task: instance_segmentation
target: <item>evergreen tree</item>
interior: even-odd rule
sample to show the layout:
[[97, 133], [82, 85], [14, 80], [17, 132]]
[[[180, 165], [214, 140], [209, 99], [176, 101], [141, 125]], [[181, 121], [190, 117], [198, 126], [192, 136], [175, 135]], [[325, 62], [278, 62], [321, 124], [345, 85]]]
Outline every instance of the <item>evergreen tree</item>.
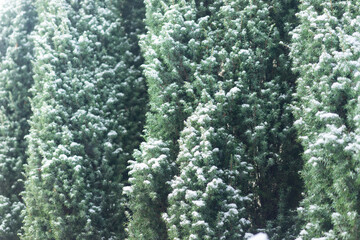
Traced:
[[[185, 77], [193, 78], [192, 73], [195, 66], [191, 61], [195, 54], [187, 49], [187, 37], [180, 33], [180, 28], [173, 29], [173, 23], [179, 20], [183, 22], [182, 17], [173, 12], [166, 13], [170, 5], [170, 1], [145, 1], [147, 33], [142, 39], [141, 43], [145, 58], [144, 71], [147, 80], [150, 105], [150, 109], [147, 115], [145, 141], [134, 155], [135, 159], [130, 165], [130, 176], [129, 180], [131, 184], [126, 190], [129, 197], [129, 206], [132, 214], [128, 225], [129, 239], [168, 239], [166, 226], [160, 215], [167, 210], [167, 197], [170, 191], [169, 181], [174, 176], [175, 166], [175, 161], [178, 151], [178, 141], [180, 132], [183, 128], [184, 121], [192, 110], [193, 96], [189, 97], [186, 91], [186, 82], [191, 83], [191, 79]], [[186, 33], [191, 34], [192, 27], [188, 26]]]
[[36, 3], [39, 16], [39, 22], [34, 35], [35, 44], [34, 81], [32, 104], [33, 116], [30, 121], [29, 148], [29, 158], [27, 167], [24, 198], [26, 205], [25, 222], [23, 239], [124, 239], [125, 201], [122, 190], [126, 177], [126, 164], [134, 148], [138, 145], [142, 124], [142, 112], [145, 104], [143, 96], [138, 93], [144, 92], [144, 83], [135, 63], [136, 56], [131, 52], [132, 47], [123, 27], [120, 8], [122, 2], [107, 0], [103, 1], [85, 0], [80, 1], [52, 0], [38, 0]]
[[200, 103], [194, 113], [188, 118], [180, 139], [180, 151], [178, 156], [177, 163], [180, 167], [180, 174], [171, 181], [172, 192], [169, 196], [169, 206], [168, 213], [163, 216], [168, 225], [169, 239], [242, 239], [249, 227], [246, 211], [247, 202], [251, 199], [241, 191], [247, 189], [248, 179], [248, 172], [253, 168], [248, 163], [242, 161], [243, 150], [242, 145], [227, 131], [223, 108], [225, 102], [221, 101], [215, 104], [212, 100], [205, 104]]
[[305, 164], [302, 174], [305, 181], [305, 198], [299, 211], [304, 222], [303, 228], [298, 239], [360, 239], [360, 220], [359, 163], [358, 159], [359, 147], [358, 143], [359, 125], [359, 110], [358, 106], [360, 67], [359, 63], [360, 51], [360, 20], [359, 15], [360, 3], [356, 1], [332, 1], [326, 2], [307, 0], [302, 2], [298, 16], [301, 24], [293, 31], [293, 41], [291, 51], [295, 71], [299, 73], [298, 83], [296, 96], [298, 101], [293, 108], [297, 119], [296, 123], [304, 149], [304, 160]]
[[[269, 222], [281, 227], [271, 234], [279, 239], [288, 237], [285, 232], [294, 223], [289, 216], [290, 210], [297, 206], [301, 191], [301, 181], [297, 173], [300, 168], [299, 155], [301, 148], [295, 141], [296, 135], [292, 125], [293, 121], [290, 106], [295, 76], [289, 74], [290, 66], [286, 44], [289, 40], [288, 32], [293, 26], [291, 15], [296, 8], [296, 1], [275, 1], [267, 3], [241, 0], [233, 1], [154, 1], [146, 1], [148, 32], [142, 44], [146, 62], [144, 66], [149, 89], [151, 111], [147, 116], [146, 141], [131, 166], [130, 179], [132, 186], [128, 188], [133, 214], [129, 227], [129, 232], [133, 239], [167, 239], [163, 221], [159, 216], [169, 208], [167, 220], [170, 236], [174, 237], [176, 231], [171, 230], [172, 219], [178, 219], [176, 215], [176, 197], [168, 204], [167, 195], [176, 187], [183, 188], [173, 183], [170, 187], [169, 182], [175, 175], [177, 180], [186, 169], [180, 160], [178, 139], [184, 128], [184, 122], [194, 111], [199, 102], [208, 102], [200, 96], [205, 89], [211, 100], [221, 89], [228, 95], [224, 103], [224, 127], [236, 143], [241, 143], [241, 151], [234, 147], [234, 156], [238, 150], [242, 153], [242, 161], [254, 166], [245, 189], [239, 188], [244, 196], [253, 194], [253, 201], [247, 208], [251, 229], [265, 228]], [[282, 23], [279, 17], [283, 15], [288, 22]], [[174, 220], [177, 224], [176, 228], [181, 230], [180, 221]], [[186, 239], [188, 235], [181, 233], [178, 237]], [[149, 146], [149, 142], [158, 144]], [[156, 214], [149, 214], [150, 209]]]
[[26, 161], [26, 157], [25, 153], [27, 145], [24, 135], [28, 134], [29, 127], [27, 120], [30, 118], [31, 112], [29, 99], [30, 95], [28, 91], [33, 83], [31, 62], [33, 57], [33, 45], [30, 36], [36, 22], [36, 13], [33, 5], [31, 1], [21, 0], [7, 6], [12, 8], [2, 15], [3, 21], [3, 38], [1, 42], [6, 47], [2, 50], [4, 55], [0, 64], [0, 116], [1, 120], [0, 131], [0, 233], [0, 239], [18, 239], [18, 234], [22, 224], [22, 219], [21, 212], [24, 207], [20, 194], [23, 190], [23, 166]]
[[5, 2], [0, 3], [0, 14], [1, 12], [0, 19], [1, 19], [0, 24], [0, 52], [1, 60], [5, 57], [7, 48], [9, 43], [9, 37], [13, 31], [12, 24], [11, 24], [14, 19], [16, 15], [15, 11], [14, 10], [14, 6], [12, 2], [8, 1], [3, 1]]

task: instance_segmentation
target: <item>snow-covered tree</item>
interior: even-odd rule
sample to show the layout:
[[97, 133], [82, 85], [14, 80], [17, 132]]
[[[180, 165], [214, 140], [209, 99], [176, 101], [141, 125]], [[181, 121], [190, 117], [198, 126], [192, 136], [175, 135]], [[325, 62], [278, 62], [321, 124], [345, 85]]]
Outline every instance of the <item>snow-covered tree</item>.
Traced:
[[[226, 109], [225, 126], [236, 142], [241, 143], [242, 153], [242, 160], [254, 166], [245, 195], [253, 193], [253, 200], [247, 210], [251, 215], [252, 229], [265, 228], [270, 221], [275, 225], [281, 225], [273, 235], [277, 234], [279, 239], [284, 238], [283, 233], [293, 224], [287, 217], [289, 210], [297, 206], [300, 197], [301, 183], [297, 172], [301, 167], [299, 156], [301, 148], [295, 141], [296, 135], [292, 125], [293, 121], [290, 106], [295, 76], [290, 72], [290, 62], [287, 56], [288, 31], [293, 27], [291, 15], [296, 9], [296, 1], [274, 1], [270, 2], [238, 0], [224, 1], [165, 1], [151, 0], [145, 2], [147, 13], [146, 23], [148, 32], [142, 39], [142, 47], [145, 57], [145, 73], [149, 87], [150, 111], [147, 116], [146, 142], [131, 164], [129, 195], [133, 215], [129, 227], [130, 236], [133, 232], [133, 239], [166, 239], [163, 220], [159, 218], [161, 212], [165, 212], [173, 206], [165, 199], [171, 189], [168, 182], [182, 170], [176, 162], [179, 154], [179, 137], [184, 128], [184, 122], [194, 111], [200, 102], [206, 103], [222, 90], [228, 95], [223, 104]], [[161, 144], [156, 147], [162, 150], [147, 152], [149, 142]], [[161, 155], [161, 164], [154, 164], [154, 159], [159, 159]], [[151, 214], [147, 214], [150, 210], [157, 213], [156, 217]], [[141, 203], [145, 197], [148, 204]], [[207, 94], [201, 95], [205, 89]]]
[[9, 1], [5, 1], [1, 3], [0, 2], [1, 6], [0, 11], [1, 12], [0, 19], [1, 19], [0, 24], [0, 55], [2, 60], [5, 57], [7, 48], [9, 43], [9, 37], [14, 29], [11, 26], [14, 19], [16, 15], [14, 5], [13, 6], [14, 3]]
[[54, 0], [40, 0], [36, 2], [39, 22], [34, 35], [36, 61], [34, 63], [34, 82], [32, 104], [33, 116], [30, 122], [29, 147], [28, 151], [29, 159], [26, 168], [26, 177], [24, 198], [26, 205], [25, 222], [23, 239], [124, 239], [125, 201], [122, 190], [126, 177], [126, 165], [131, 153], [138, 143], [141, 131], [141, 112], [145, 105], [144, 98], [138, 91], [144, 91], [144, 83], [139, 70], [134, 66], [136, 57], [131, 51], [132, 47], [122, 25], [121, 2], [108, 0], [103, 1], [87, 0], [78, 1]]
[[267, 234], [263, 233], [259, 233], [255, 235], [250, 238], [249, 240], [268, 240], [268, 238]]
[[23, 190], [23, 166], [26, 161], [26, 153], [27, 144], [24, 136], [28, 133], [29, 127], [28, 120], [31, 114], [29, 98], [30, 97], [29, 90], [33, 83], [31, 62], [33, 58], [33, 45], [30, 36], [36, 22], [36, 13], [32, 1], [22, 0], [7, 4], [8, 9], [4, 13], [0, 13], [2, 20], [2, 27], [1, 46], [5, 48], [1, 50], [2, 58], [0, 64], [0, 173], [0, 239], [18, 239], [18, 234], [22, 225], [22, 219], [21, 212], [24, 207], [20, 194]]
[[251, 199], [242, 191], [247, 188], [249, 172], [253, 168], [248, 163], [242, 161], [243, 149], [241, 144], [228, 131], [223, 109], [224, 103], [210, 101], [205, 104], [200, 103], [195, 111], [187, 120], [180, 139], [180, 150], [177, 161], [181, 172], [171, 182], [172, 191], [169, 196], [169, 204], [168, 213], [163, 215], [168, 227], [169, 239], [243, 239], [250, 222], [247, 218], [246, 206]]
[[300, 21], [299, 26], [292, 32], [293, 38], [291, 53], [294, 63], [294, 69], [299, 75], [296, 95], [298, 100], [294, 107], [294, 111], [297, 119], [296, 123], [304, 149], [304, 160], [305, 164], [302, 174], [305, 181], [305, 198], [299, 211], [304, 223], [303, 228], [298, 239], [360, 239], [360, 223], [359, 208], [360, 204], [359, 179], [359, 110], [360, 50], [360, 5], [359, 1], [345, 1], [337, 0], [324, 2], [320, 1], [304, 0], [297, 15]]
[[125, 193], [130, 197], [129, 204], [131, 211], [130, 221], [128, 224], [128, 229], [129, 239], [137, 239], [141, 240], [150, 239], [167, 239], [167, 234], [165, 225], [161, 218], [161, 214], [166, 211], [167, 205], [167, 197], [170, 190], [166, 180], [169, 180], [169, 176], [172, 176], [172, 167], [169, 163], [170, 157], [170, 149], [167, 143], [161, 140], [154, 138], [148, 138], [147, 141], [142, 143], [140, 149], [134, 153], [134, 155], [137, 161], [131, 161], [130, 169], [129, 173], [131, 177], [129, 179], [131, 186], [124, 187]]
[[201, 64], [203, 79], [202, 83], [215, 78], [209, 85], [213, 86], [215, 82], [223, 81], [222, 87], [226, 93], [227, 97], [225, 104], [228, 112], [225, 117], [235, 139], [243, 144], [243, 161], [250, 163], [255, 167], [251, 177], [252, 185], [248, 192], [253, 194], [252, 205], [249, 209], [253, 229], [264, 228], [269, 224], [278, 227], [271, 234], [274, 239], [283, 239], [290, 236], [283, 235], [293, 222], [289, 217], [291, 209], [297, 206], [301, 191], [301, 181], [297, 173], [301, 168], [299, 153], [302, 148], [295, 142], [296, 136], [290, 107], [295, 78], [291, 73], [286, 43], [289, 42], [288, 32], [294, 23], [290, 16], [296, 10], [296, 1], [239, 1], [214, 1], [211, 6], [207, 36], [207, 42], [214, 43], [206, 59], [214, 58], [212, 66]]
[[184, 22], [180, 13], [168, 11], [172, 1], [164, 1], [152, 0], [145, 2], [146, 10], [146, 23], [148, 32], [142, 39], [142, 48], [145, 60], [144, 71], [147, 80], [150, 105], [150, 109], [147, 115], [145, 141], [141, 146], [140, 150], [134, 154], [135, 159], [130, 166], [130, 176], [129, 180], [131, 185], [128, 189], [131, 216], [128, 229], [130, 239], [167, 239], [167, 232], [165, 224], [161, 217], [162, 213], [166, 212], [167, 206], [167, 198], [170, 188], [168, 182], [174, 176], [175, 162], [178, 151], [178, 139], [186, 118], [192, 111], [193, 96], [188, 96], [185, 85], [190, 84], [195, 65], [193, 63], [194, 53], [187, 49], [187, 34], [197, 34], [190, 24], [185, 30], [186, 34], [182, 33], [183, 29], [173, 27], [178, 20]]

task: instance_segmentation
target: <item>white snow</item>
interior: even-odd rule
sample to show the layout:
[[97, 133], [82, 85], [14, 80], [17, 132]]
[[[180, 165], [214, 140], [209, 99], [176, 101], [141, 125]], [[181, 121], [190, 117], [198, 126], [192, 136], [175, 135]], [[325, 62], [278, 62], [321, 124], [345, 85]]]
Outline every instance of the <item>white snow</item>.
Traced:
[[316, 113], [316, 117], [317, 116], [322, 120], [335, 119], [339, 119], [339, 115], [335, 113], [331, 113], [323, 111], [318, 111], [320, 112]]
[[8, 1], [4, 0], [0, 0], [0, 8], [4, 7], [2, 6]]
[[131, 169], [130, 174], [137, 171], [144, 171], [142, 170], [147, 169], [149, 168], [148, 165], [147, 165], [144, 163], [136, 163], [132, 165], [132, 171]]
[[334, 219], [339, 219], [341, 216], [342, 215], [337, 212], [333, 212], [335, 213], [332, 213], [331, 217]]
[[197, 206], [197, 207], [201, 207], [205, 206], [205, 202], [202, 200], [196, 200], [192, 202], [194, 203], [193, 204]]
[[338, 83], [340, 82], [336, 82], [331, 85], [331, 89], [339, 89], [340, 90], [344, 88], [344, 84]]
[[263, 233], [259, 233], [255, 235], [248, 240], [269, 240], [268, 236], [266, 235], [268, 234]]
[[113, 138], [117, 136], [118, 135], [116, 131], [112, 130], [108, 133], [108, 137]]
[[185, 199], [190, 200], [188, 199], [193, 199], [197, 197], [197, 192], [192, 190], [186, 190]]
[[75, 171], [78, 172], [80, 171], [82, 167], [80, 165], [76, 165], [74, 168]]
[[123, 193], [126, 195], [130, 195], [133, 191], [133, 190], [132, 186], [127, 186], [123, 187]]

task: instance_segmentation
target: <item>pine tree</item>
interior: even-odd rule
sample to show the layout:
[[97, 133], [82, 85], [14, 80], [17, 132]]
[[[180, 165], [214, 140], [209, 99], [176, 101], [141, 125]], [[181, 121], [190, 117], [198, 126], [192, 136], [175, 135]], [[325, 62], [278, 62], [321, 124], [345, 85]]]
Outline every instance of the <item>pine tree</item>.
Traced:
[[[291, 14], [296, 8], [296, 1], [274, 1], [269, 3], [248, 1], [158, 1], [146, 1], [148, 32], [142, 44], [146, 62], [144, 66], [149, 88], [151, 110], [147, 117], [146, 141], [131, 166], [130, 179], [132, 186], [128, 188], [133, 216], [129, 226], [130, 235], [135, 239], [167, 239], [164, 224], [160, 216], [163, 212], [176, 207], [167, 202], [167, 196], [175, 185], [169, 185], [171, 179], [185, 171], [176, 161], [179, 157], [179, 145], [180, 133], [184, 128], [184, 121], [193, 113], [200, 101], [207, 103], [201, 96], [204, 89], [211, 100], [221, 89], [229, 95], [224, 103], [226, 111], [224, 123], [236, 143], [241, 143], [242, 161], [254, 166], [245, 189], [242, 196], [253, 195], [253, 201], [247, 209], [252, 229], [265, 228], [271, 221], [282, 225], [272, 234], [281, 240], [286, 237], [286, 231], [292, 224], [289, 212], [296, 206], [300, 198], [301, 182], [297, 173], [301, 166], [298, 162], [301, 148], [295, 141], [296, 135], [292, 124], [293, 120], [289, 105], [291, 101], [295, 76], [289, 74], [290, 66], [286, 44], [289, 38], [287, 33], [292, 26]], [[176, 210], [169, 210], [166, 220], [173, 219]], [[284, 14], [289, 22], [283, 23], [278, 19]], [[176, 234], [170, 229], [169, 233], [173, 238]], [[149, 146], [150, 141], [158, 146]], [[148, 214], [152, 210], [156, 215]]]
[[293, 31], [293, 41], [291, 49], [291, 53], [294, 63], [294, 70], [299, 73], [297, 89], [297, 102], [293, 108], [297, 119], [296, 123], [304, 149], [304, 160], [305, 164], [302, 174], [305, 181], [305, 198], [299, 211], [304, 222], [303, 228], [298, 239], [358, 239], [360, 235], [359, 199], [360, 195], [359, 188], [358, 137], [358, 109], [359, 83], [360, 32], [359, 1], [337, 1], [323, 2], [307, 0], [302, 2], [298, 15], [300, 22], [299, 26]]
[[31, 112], [29, 99], [30, 95], [28, 91], [33, 83], [31, 62], [33, 57], [33, 45], [30, 36], [36, 22], [36, 13], [33, 5], [31, 1], [22, 0], [8, 5], [10, 8], [6, 14], [2, 15], [4, 24], [3, 33], [9, 33], [9, 35], [5, 34], [2, 43], [5, 46], [2, 60], [0, 64], [0, 107], [1, 128], [0, 133], [0, 227], [0, 239], [18, 239], [18, 234], [22, 224], [22, 219], [21, 212], [24, 207], [20, 194], [23, 190], [23, 166], [26, 161], [26, 157], [25, 153], [27, 146], [25, 135], [28, 134], [29, 127], [27, 120], [30, 118]]
[[32, 104], [33, 116], [30, 121], [29, 148], [29, 160], [26, 169], [26, 190], [24, 197], [26, 205], [25, 222], [23, 239], [124, 239], [125, 207], [125, 199], [122, 193], [122, 188], [127, 179], [126, 167], [130, 154], [137, 145], [140, 137], [142, 120], [141, 115], [145, 105], [144, 98], [139, 92], [144, 92], [144, 84], [139, 70], [134, 64], [136, 57], [131, 51], [132, 47], [123, 27], [120, 8], [122, 2], [109, 0], [101, 1], [86, 0], [80, 1], [37, 0], [36, 4], [39, 17], [39, 22], [34, 35], [35, 44], [34, 81]]

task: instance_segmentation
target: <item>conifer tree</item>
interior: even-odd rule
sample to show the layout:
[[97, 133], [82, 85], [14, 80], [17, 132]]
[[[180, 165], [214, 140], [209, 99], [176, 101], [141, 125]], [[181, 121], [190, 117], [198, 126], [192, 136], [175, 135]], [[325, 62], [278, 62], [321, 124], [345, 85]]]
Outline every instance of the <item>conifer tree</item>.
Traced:
[[359, 163], [358, 159], [359, 149], [358, 134], [359, 110], [358, 106], [360, 67], [359, 63], [360, 55], [360, 23], [359, 12], [360, 6], [358, 1], [336, 1], [324, 2], [307, 0], [302, 2], [298, 15], [300, 22], [299, 26], [293, 31], [293, 41], [291, 51], [295, 70], [299, 75], [296, 95], [298, 100], [294, 107], [294, 111], [297, 119], [296, 123], [304, 149], [304, 167], [302, 174], [305, 181], [305, 198], [299, 211], [304, 224], [298, 239], [360, 239], [359, 193]]
[[121, 1], [104, 1], [84, 0], [80, 1], [52, 0], [38, 0], [36, 3], [39, 16], [39, 22], [34, 35], [35, 46], [34, 81], [32, 104], [33, 116], [30, 123], [29, 146], [29, 160], [26, 169], [26, 190], [24, 197], [26, 205], [25, 222], [23, 239], [124, 239], [125, 201], [122, 190], [126, 177], [126, 165], [131, 153], [138, 143], [141, 131], [141, 112], [145, 104], [143, 96], [139, 95], [139, 91], [144, 93], [144, 84], [139, 71], [134, 62], [136, 57], [131, 51], [132, 47], [126, 34], [121, 16]]
[[26, 161], [26, 157], [25, 153], [27, 145], [24, 135], [28, 134], [29, 126], [27, 122], [30, 117], [31, 113], [29, 98], [30, 97], [29, 90], [33, 83], [31, 62], [33, 58], [33, 45], [30, 36], [36, 22], [36, 13], [32, 1], [21, 0], [9, 4], [10, 9], [2, 16], [4, 25], [2, 29], [4, 34], [1, 42], [5, 48], [0, 66], [0, 116], [1, 120], [0, 131], [0, 233], [0, 239], [18, 239], [18, 234], [22, 224], [22, 219], [21, 212], [24, 207], [20, 194], [23, 190], [23, 166]]
[[188, 118], [180, 139], [180, 150], [177, 161], [181, 173], [173, 179], [171, 183], [172, 191], [169, 196], [169, 205], [168, 214], [163, 215], [168, 227], [169, 239], [242, 239], [249, 228], [250, 222], [246, 213], [246, 207], [250, 198], [243, 193], [249, 183], [248, 172], [253, 168], [246, 162], [242, 162], [243, 147], [228, 131], [224, 116], [224, 97], [219, 102], [215, 103], [211, 100], [205, 104], [200, 103], [194, 113]]
[[[169, 181], [174, 176], [175, 166], [175, 161], [178, 151], [178, 139], [186, 118], [192, 111], [193, 96], [188, 96], [185, 85], [192, 82], [184, 76], [192, 77], [195, 65], [191, 65], [195, 54], [187, 50], [187, 44], [186, 37], [181, 34], [179, 28], [173, 29], [172, 24], [178, 20], [183, 21], [177, 13], [173, 12], [166, 13], [171, 6], [171, 1], [155, 1], [145, 1], [147, 34], [143, 37], [141, 43], [145, 58], [144, 73], [147, 80], [150, 110], [147, 114], [145, 141], [141, 145], [140, 150], [134, 153], [135, 160], [130, 163], [130, 186], [126, 189], [129, 197], [131, 216], [128, 227], [129, 239], [168, 239], [166, 226], [160, 215], [167, 210], [167, 197], [170, 191]], [[185, 31], [190, 35], [192, 29], [191, 24]]]
[[9, 43], [9, 37], [13, 31], [12, 24], [11, 24], [14, 19], [16, 15], [14, 9], [14, 3], [9, 1], [5, 1], [1, 3], [0, 4], [0, 14], [1, 12], [0, 19], [1, 19], [0, 24], [0, 55], [2, 60], [5, 57], [7, 48]]
[[[178, 141], [186, 119], [191, 115], [200, 101], [207, 102], [202, 100], [201, 93], [205, 90], [211, 100], [222, 89], [229, 96], [224, 103], [226, 110], [224, 125], [237, 143], [241, 143], [242, 161], [254, 166], [249, 178], [243, 197], [250, 193], [254, 196], [251, 205], [247, 207], [252, 230], [265, 227], [270, 221], [283, 224], [272, 235], [280, 239], [286, 238], [285, 231], [293, 224], [286, 219], [290, 209], [296, 207], [301, 191], [301, 181], [297, 173], [300, 168], [299, 159], [300, 147], [295, 142], [295, 132], [292, 126], [292, 115], [289, 106], [295, 78], [289, 73], [290, 63], [287, 54], [286, 43], [289, 39], [287, 32], [292, 27], [292, 23], [282, 23], [279, 19], [282, 14], [292, 21], [290, 16], [296, 7], [296, 1], [285, 2], [284, 7], [278, 8], [284, 2], [276, 1], [268, 3], [239, 0], [235, 1], [154, 1], [146, 1], [148, 34], [143, 38], [143, 49], [146, 61], [145, 72], [149, 87], [150, 103], [151, 110], [147, 117], [146, 142], [139, 153], [135, 154], [135, 161], [131, 164], [130, 179], [132, 186], [128, 188], [133, 216], [128, 229], [135, 239], [166, 239], [164, 224], [160, 217], [161, 213], [166, 211], [169, 203], [169, 210], [166, 220], [169, 225], [176, 216], [176, 201], [167, 202], [167, 191], [176, 191], [176, 184], [168, 185], [171, 178], [187, 171], [175, 159], [180, 159]], [[174, 237], [175, 232], [169, 229], [169, 234]], [[179, 221], [173, 220], [178, 223], [177, 229], [181, 225]], [[181, 235], [185, 239], [190, 235]], [[158, 145], [149, 146], [150, 142]], [[151, 216], [150, 211], [156, 212]]]

